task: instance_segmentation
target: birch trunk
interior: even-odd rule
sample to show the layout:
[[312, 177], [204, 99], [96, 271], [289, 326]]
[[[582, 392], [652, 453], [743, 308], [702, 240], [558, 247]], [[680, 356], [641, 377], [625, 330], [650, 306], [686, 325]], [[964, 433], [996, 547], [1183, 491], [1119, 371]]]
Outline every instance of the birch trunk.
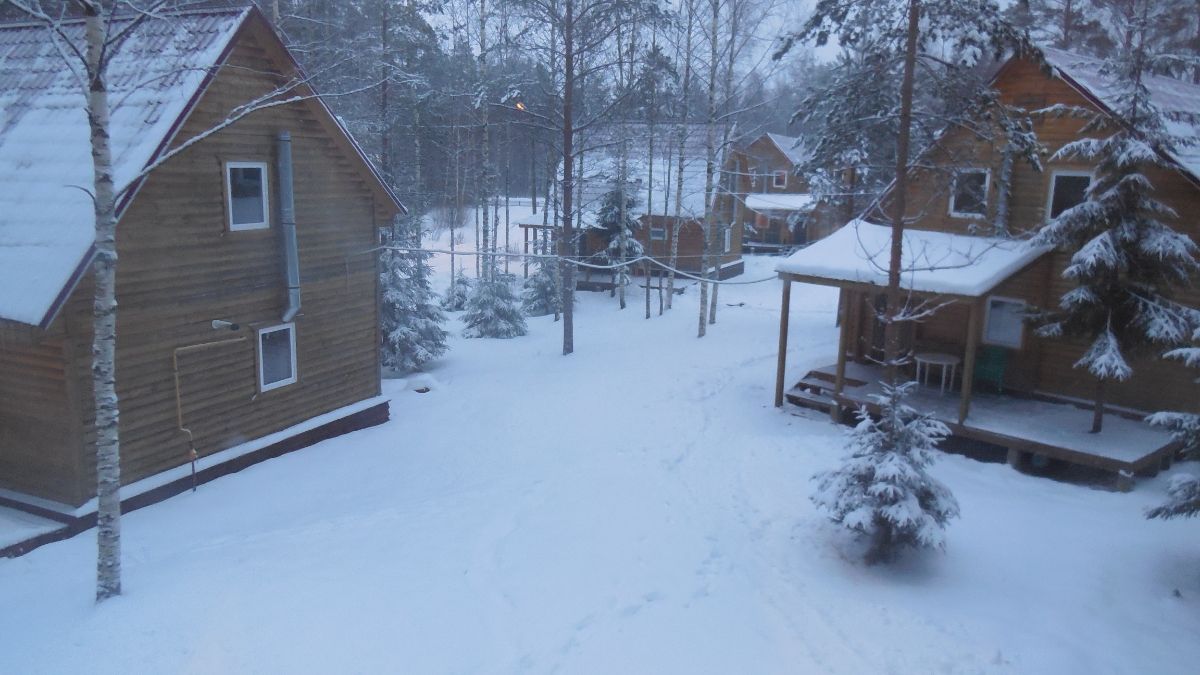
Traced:
[[116, 316], [117, 304], [115, 295], [117, 254], [115, 242], [116, 215], [109, 128], [109, 109], [104, 60], [106, 26], [102, 8], [88, 3], [85, 7], [86, 54], [89, 79], [87, 106], [94, 173], [95, 246], [97, 251], [94, 266], [95, 293], [93, 307], [93, 389], [95, 413], [97, 464], [97, 539], [98, 545], [96, 601], [100, 601], [121, 594], [120, 507], [120, 481], [119, 406], [115, 383]]
[[677, 159], [675, 179], [674, 221], [672, 225], [666, 300], [667, 310], [673, 307], [675, 272], [678, 263], [678, 244], [682, 223], [682, 207], [683, 173], [692, 73], [694, 11], [695, 5], [694, 0], [687, 0], [685, 4], [687, 15], [684, 55], [684, 75], [681, 94], [682, 106], [679, 124], [677, 130]]
[[709, 0], [712, 13], [709, 33], [708, 110], [706, 124], [706, 157], [704, 197], [705, 221], [703, 236], [703, 250], [701, 262], [698, 337], [704, 337], [706, 334], [709, 287], [707, 281], [711, 265], [711, 248], [715, 236], [716, 220], [713, 206], [716, 141], [717, 94], [716, 83], [718, 63], [718, 28], [720, 21], [720, 0]]

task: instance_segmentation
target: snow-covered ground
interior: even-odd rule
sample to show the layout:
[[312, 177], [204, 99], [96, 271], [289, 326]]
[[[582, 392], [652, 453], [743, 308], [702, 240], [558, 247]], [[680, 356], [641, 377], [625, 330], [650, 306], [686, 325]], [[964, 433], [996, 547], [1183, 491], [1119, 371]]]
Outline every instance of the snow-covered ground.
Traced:
[[[1200, 521], [1146, 522], [1141, 511], [1162, 497], [1166, 478], [1142, 481], [1132, 493], [1120, 494], [1023, 475], [1003, 465], [944, 455], [932, 472], [956, 493], [963, 515], [950, 526], [947, 552], [910, 555], [895, 567], [865, 567], [858, 546], [810, 505], [811, 475], [838, 462], [842, 433], [821, 415], [772, 408], [779, 287], [773, 282], [722, 288], [719, 322], [702, 341], [695, 338], [696, 294], [692, 286], [668, 315], [645, 320], [637, 302], [623, 312], [604, 294], [580, 294], [574, 356], [562, 357], [560, 327], [547, 318], [530, 319], [530, 336], [506, 341], [453, 339], [450, 353], [423, 375], [384, 383], [392, 398], [392, 421], [258, 465], [124, 518], [125, 595], [93, 605], [94, 534], [90, 532], [0, 563], [0, 672], [625, 673], [1047, 673], [1195, 673], [1200, 650]], [[833, 293], [802, 285], [793, 290], [791, 373], [828, 363], [836, 346]], [[770, 277], [774, 259], [750, 259], [741, 281]]]

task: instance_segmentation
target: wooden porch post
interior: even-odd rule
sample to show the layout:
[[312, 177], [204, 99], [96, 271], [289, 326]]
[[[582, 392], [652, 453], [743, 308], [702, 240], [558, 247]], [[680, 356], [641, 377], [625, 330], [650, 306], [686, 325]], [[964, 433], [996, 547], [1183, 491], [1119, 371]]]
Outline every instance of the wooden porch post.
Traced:
[[791, 279], [784, 278], [782, 298], [778, 354], [775, 399], [774, 403], [775, 407], [782, 407], [784, 399], [784, 386], [786, 355], [789, 319]]
[[978, 337], [978, 328], [980, 309], [980, 300], [972, 300], [969, 305], [969, 314], [966, 339], [966, 348], [963, 366], [961, 399], [960, 400], [958, 419], [959, 424], [963, 424], [968, 416], [973, 384], [973, 377], [975, 366]]
[[841, 307], [843, 314], [840, 321], [837, 359], [835, 377], [834, 402], [830, 408], [830, 416], [835, 423], [840, 420], [840, 407], [838, 400], [844, 390], [846, 363], [846, 354], [848, 347], [851, 323], [847, 312], [854, 302], [854, 292], [847, 289], [842, 292], [844, 302]]
[[523, 233], [523, 251], [524, 255], [523, 259], [524, 265], [523, 274], [523, 278], [528, 278], [529, 262], [528, 253], [529, 255], [529, 228], [521, 228]]

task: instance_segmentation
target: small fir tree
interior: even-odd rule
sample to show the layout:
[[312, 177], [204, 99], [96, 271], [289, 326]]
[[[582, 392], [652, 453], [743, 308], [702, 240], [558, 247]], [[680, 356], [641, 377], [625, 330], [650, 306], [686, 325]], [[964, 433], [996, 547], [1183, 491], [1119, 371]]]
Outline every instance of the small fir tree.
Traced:
[[935, 446], [949, 434], [949, 428], [930, 416], [919, 414], [903, 402], [916, 383], [895, 386], [883, 385], [883, 394], [872, 397], [880, 407], [880, 418], [876, 421], [863, 409], [859, 411], [860, 423], [849, 433], [849, 454], [840, 468], [813, 476], [819, 486], [811, 500], [820, 508], [828, 512], [832, 520], [855, 532], [870, 537], [871, 543], [864, 559], [870, 564], [895, 560], [902, 548], [944, 548], [944, 528], [948, 521], [959, 514], [957, 502], [947, 487], [930, 476], [926, 469], [932, 463]]
[[451, 286], [447, 288], [441, 302], [442, 310], [455, 312], [465, 310], [474, 285], [474, 280], [466, 276], [465, 272], [461, 269], [455, 273], [455, 281]]
[[616, 288], [621, 291], [622, 308], [624, 308], [624, 289], [631, 282], [630, 267], [626, 262], [644, 255], [644, 247], [634, 236], [633, 232], [638, 226], [638, 222], [629, 215], [637, 204], [637, 198], [619, 188], [604, 194], [597, 216], [597, 223], [604, 232], [608, 240], [604, 255], [609, 264], [618, 266], [614, 271]]
[[526, 315], [535, 317], [561, 313], [561, 298], [554, 272], [554, 267], [557, 263], [557, 259], [540, 258], [535, 264], [535, 272], [525, 280], [522, 297], [522, 306]]
[[514, 276], [502, 274], [493, 274], [491, 278], [485, 277], [476, 281], [466, 305], [463, 321], [466, 326], [462, 335], [469, 338], [509, 338], [525, 335], [527, 328], [518, 299], [513, 292]]
[[[1200, 478], [1190, 474], [1180, 474], [1173, 477], [1168, 489], [1168, 501], [1148, 511], [1146, 517], [1166, 519], [1183, 516], [1190, 517], [1200, 514]], [[1181, 442], [1185, 455], [1193, 459], [1200, 459], [1200, 414], [1173, 412], [1159, 412], [1147, 418], [1151, 424], [1168, 429], [1177, 440]], [[1192, 368], [1200, 368], [1200, 346], [1189, 346], [1170, 351], [1164, 356], [1179, 360]], [[1196, 312], [1197, 327], [1192, 335], [1193, 345], [1200, 345], [1200, 312]]]
[[[428, 281], [432, 271], [428, 264], [429, 254], [418, 251], [401, 251], [388, 249], [383, 252], [381, 264], [382, 305], [381, 310], [382, 366], [401, 372], [413, 371], [447, 351], [447, 333], [442, 327], [445, 317], [437, 303]], [[406, 217], [400, 220], [392, 238], [395, 245], [419, 249], [421, 242], [420, 218]]]
[[1086, 138], [1065, 144], [1051, 160], [1080, 160], [1097, 164], [1096, 175], [1086, 192], [1086, 200], [1051, 220], [1034, 238], [1036, 244], [1054, 245], [1072, 256], [1062, 275], [1075, 285], [1060, 298], [1058, 311], [1048, 313], [1040, 319], [1039, 334], [1053, 337], [1063, 335], [1086, 340], [1090, 345], [1074, 366], [1086, 369], [1097, 381], [1092, 432], [1101, 431], [1106, 382], [1127, 380], [1133, 373], [1127, 357], [1139, 351], [1175, 347], [1189, 339], [1192, 310], [1171, 300], [1171, 289], [1186, 285], [1200, 267], [1198, 246], [1186, 235], [1174, 231], [1166, 222], [1179, 217], [1170, 207], [1156, 199], [1148, 171], [1174, 169], [1168, 160], [1179, 144], [1168, 132], [1164, 114], [1153, 103], [1146, 83], [1153, 60], [1147, 53], [1143, 32], [1136, 31], [1118, 56], [1106, 62], [1101, 70], [1112, 82], [1117, 120], [1103, 114], [1091, 115], [1081, 132], [1085, 135], [1109, 134], [1101, 138]]

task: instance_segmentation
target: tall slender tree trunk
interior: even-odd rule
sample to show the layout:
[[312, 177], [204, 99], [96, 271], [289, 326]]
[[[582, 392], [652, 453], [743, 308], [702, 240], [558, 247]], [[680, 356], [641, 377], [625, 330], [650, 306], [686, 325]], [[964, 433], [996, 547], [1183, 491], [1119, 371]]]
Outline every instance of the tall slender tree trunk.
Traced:
[[709, 277], [711, 264], [711, 251], [716, 230], [716, 216], [714, 206], [714, 180], [716, 155], [717, 91], [718, 58], [719, 52], [718, 32], [720, 21], [720, 0], [709, 0], [711, 10], [711, 20], [709, 36], [708, 98], [706, 128], [706, 161], [704, 199], [705, 217], [699, 301], [700, 307], [698, 326], [698, 337], [704, 337], [706, 333], [709, 285], [706, 281]]
[[[689, 104], [691, 91], [695, 0], [686, 0], [684, 6], [687, 14], [686, 25], [685, 46], [683, 55], [684, 65], [684, 74], [681, 95], [682, 104], [680, 118], [676, 133], [677, 141], [677, 161], [675, 169], [675, 188], [674, 217], [671, 234], [666, 304], [667, 310], [673, 307], [675, 271], [678, 265], [678, 244], [683, 223], [682, 213], [683, 169], [685, 154], [685, 143], [687, 136], [687, 127], [690, 108]], [[671, 175], [668, 171], [668, 182]], [[664, 203], [664, 214], [667, 207]]]
[[574, 0], [563, 0], [565, 14], [562, 31], [564, 60], [563, 65], [564, 85], [562, 111], [562, 136], [563, 170], [562, 193], [562, 236], [559, 241], [559, 254], [562, 258], [563, 302], [563, 355], [573, 354], [573, 321], [574, 267], [564, 262], [569, 246], [573, 243], [575, 234], [572, 222], [573, 198], [575, 188], [573, 171], [574, 131], [573, 123], [575, 84], [576, 75], [575, 71]]
[[93, 306], [93, 390], [95, 414], [97, 465], [97, 537], [98, 547], [96, 600], [100, 601], [121, 594], [121, 540], [119, 405], [115, 382], [116, 334], [117, 329], [116, 270], [117, 265], [115, 195], [110, 144], [110, 126], [105, 57], [106, 21], [100, 4], [84, 4], [88, 82], [87, 107], [94, 174], [94, 202], [96, 259], [93, 267], [95, 287]]
[[494, 243], [491, 233], [489, 205], [492, 194], [490, 107], [486, 91], [488, 85], [487, 48], [487, 9], [486, 0], [479, 0], [479, 90], [476, 95], [480, 106], [480, 145], [481, 159], [479, 173], [479, 179], [481, 191], [477, 202], [482, 205], [482, 218], [481, 229], [482, 233], [481, 254], [482, 276], [489, 281], [493, 279], [495, 272], [495, 262], [490, 255]]
[[[734, 91], [733, 76], [738, 50], [739, 29], [742, 7], [739, 0], [728, 0], [729, 12], [729, 33], [728, 50], [723, 81], [724, 101], [727, 112], [734, 102]], [[709, 311], [709, 324], [716, 323], [720, 283], [714, 283], [712, 288]], [[725, 249], [724, 244], [726, 233], [733, 225], [727, 220], [720, 228], [719, 244], [721, 253], [718, 257], [718, 269], [717, 278], [720, 279], [720, 266], [724, 263]], [[730, 141], [730, 121], [726, 118], [723, 124], [721, 146], [722, 152], [726, 152]], [[727, 200], [732, 200], [732, 190], [726, 190], [724, 195]], [[724, 178], [723, 172], [717, 182], [719, 192]], [[712, 208], [716, 209], [716, 196], [714, 195]], [[718, 170], [724, 171], [719, 166]]]
[[391, 147], [392, 143], [390, 104], [390, 95], [392, 56], [390, 45], [390, 3], [386, 2], [380, 4], [380, 45], [382, 54], [381, 67], [379, 118], [380, 128], [380, 167], [385, 178], [389, 182], [389, 186], [395, 186], [395, 177], [393, 172]]
[[1096, 382], [1096, 388], [1095, 399], [1093, 409], [1093, 418], [1090, 433], [1100, 433], [1102, 430], [1106, 391], [1106, 379], [1098, 378]]
[[900, 313], [903, 297], [900, 284], [902, 267], [902, 252], [905, 213], [907, 208], [907, 176], [912, 117], [912, 107], [921, 5], [919, 0], [909, 0], [907, 33], [901, 89], [896, 161], [892, 223], [892, 231], [885, 314], [885, 348], [884, 360], [886, 378], [890, 384], [895, 385], [901, 353], [900, 334], [897, 319]]

